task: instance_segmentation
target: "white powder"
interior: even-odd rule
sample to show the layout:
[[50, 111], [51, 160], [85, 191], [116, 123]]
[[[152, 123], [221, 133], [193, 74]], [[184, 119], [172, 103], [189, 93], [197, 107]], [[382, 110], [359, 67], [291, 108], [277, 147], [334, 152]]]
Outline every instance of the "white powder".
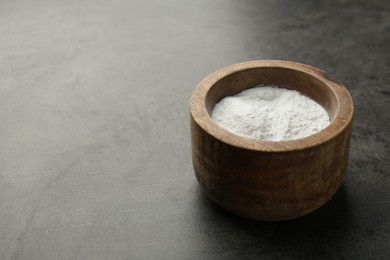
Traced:
[[294, 90], [289, 90], [269, 85], [261, 85], [243, 91], [234, 96], [225, 97], [220, 102], [216, 104], [212, 112], [212, 119], [220, 126], [233, 133], [254, 139], [258, 139], [272, 141], [299, 139], [313, 134], [325, 128], [330, 122], [329, 116], [322, 106], [311, 99]]

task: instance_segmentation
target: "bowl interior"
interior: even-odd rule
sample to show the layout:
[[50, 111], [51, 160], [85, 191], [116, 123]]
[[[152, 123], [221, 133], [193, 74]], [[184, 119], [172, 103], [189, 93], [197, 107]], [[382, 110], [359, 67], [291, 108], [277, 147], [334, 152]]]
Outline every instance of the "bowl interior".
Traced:
[[327, 112], [332, 122], [336, 118], [339, 109], [338, 98], [331, 88], [324, 82], [304, 72], [288, 68], [274, 67], [260, 67], [258, 68], [250, 68], [230, 74], [222, 78], [210, 87], [205, 99], [206, 107], [208, 114], [211, 115], [213, 108], [222, 98], [234, 95], [246, 89], [254, 87], [261, 84], [270, 85], [274, 85], [283, 88], [296, 90], [311, 98], [322, 106]]

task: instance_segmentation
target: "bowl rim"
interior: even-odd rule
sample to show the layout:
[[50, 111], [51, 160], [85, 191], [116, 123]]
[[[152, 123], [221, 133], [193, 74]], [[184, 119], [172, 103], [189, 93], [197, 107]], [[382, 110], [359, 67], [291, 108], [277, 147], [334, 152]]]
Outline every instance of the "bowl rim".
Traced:
[[[347, 127], [351, 124], [353, 116], [353, 103], [352, 98], [345, 86], [332, 78], [322, 70], [308, 65], [296, 62], [280, 60], [255, 60], [235, 64], [225, 67], [210, 74], [200, 82], [192, 93], [190, 100], [190, 113], [192, 118], [202, 129], [215, 138], [227, 144], [244, 149], [262, 152], [290, 152], [314, 147], [327, 142], [339, 135]], [[231, 74], [250, 69], [261, 68], [273, 68], [271, 67], [288, 69], [302, 73], [315, 78], [325, 84], [333, 93], [337, 99], [338, 107], [335, 118], [330, 123], [327, 127], [312, 135], [300, 139], [276, 141], [266, 141], [253, 139], [235, 134], [221, 127], [213, 121], [206, 109], [206, 98], [209, 91], [214, 84], [225, 77]]]

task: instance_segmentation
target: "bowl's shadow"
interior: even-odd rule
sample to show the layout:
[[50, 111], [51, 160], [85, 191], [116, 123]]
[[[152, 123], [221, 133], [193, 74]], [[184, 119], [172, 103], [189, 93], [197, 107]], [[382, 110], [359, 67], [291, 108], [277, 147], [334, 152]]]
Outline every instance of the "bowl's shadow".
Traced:
[[348, 235], [348, 231], [352, 228], [351, 215], [351, 204], [348, 199], [347, 188], [343, 185], [331, 200], [321, 208], [305, 216], [293, 220], [278, 222], [262, 222], [245, 219], [228, 212], [215, 204], [207, 197], [200, 187], [198, 188], [197, 207], [202, 213], [198, 223], [204, 232], [209, 232], [209, 236], [214, 236], [213, 242], [215, 247], [229, 250], [233, 250], [232, 254], [240, 258], [250, 258], [260, 255], [265, 255], [272, 258], [296, 258], [329, 257], [333, 256], [342, 249], [340, 245], [345, 240]]

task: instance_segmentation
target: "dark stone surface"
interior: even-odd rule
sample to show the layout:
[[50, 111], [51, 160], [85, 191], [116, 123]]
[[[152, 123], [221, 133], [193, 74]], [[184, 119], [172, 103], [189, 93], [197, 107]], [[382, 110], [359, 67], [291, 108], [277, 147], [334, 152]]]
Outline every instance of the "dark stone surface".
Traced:
[[[388, 259], [390, 252], [390, 174], [389, 155], [390, 124], [390, 1], [257, 1], [253, 0], [179, 1], [109, 1], [97, 0], [75, 1], [4, 0], [0, 4], [0, 259]], [[344, 185], [331, 202], [312, 214], [296, 220], [279, 223], [263, 223], [246, 220], [227, 213], [210, 202], [201, 191], [192, 171], [190, 151], [188, 101], [193, 88], [206, 75], [226, 65], [253, 59], [280, 59], [297, 61], [321, 68], [346, 85], [355, 101], [355, 117], [348, 174]]]

